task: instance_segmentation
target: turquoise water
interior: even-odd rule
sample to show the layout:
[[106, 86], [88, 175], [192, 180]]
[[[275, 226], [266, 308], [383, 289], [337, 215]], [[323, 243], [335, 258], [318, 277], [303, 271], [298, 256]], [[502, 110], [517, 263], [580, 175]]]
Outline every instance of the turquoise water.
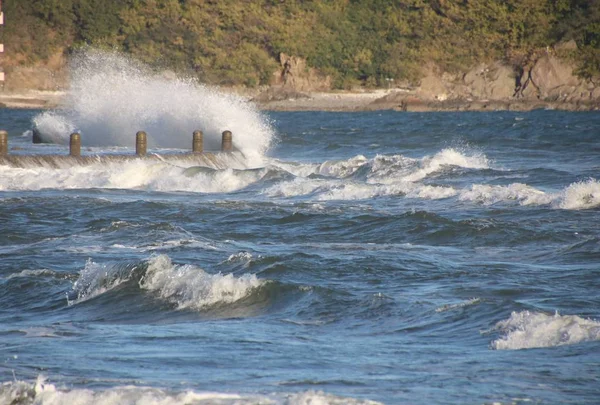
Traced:
[[[247, 153], [253, 138], [243, 137], [243, 159], [232, 159], [227, 168], [195, 169], [160, 161], [138, 161], [65, 168], [0, 166], [0, 383], [0, 403], [91, 403], [232, 404], [283, 403], [487, 404], [492, 403], [597, 404], [600, 390], [600, 113], [536, 111], [527, 113], [330, 113], [318, 112], [264, 113], [270, 145], [266, 153]], [[0, 110], [1, 125], [9, 131], [11, 154], [67, 153], [64, 145], [31, 145], [30, 124], [40, 111]], [[84, 128], [84, 154], [132, 152], [134, 144], [115, 147], [92, 141], [88, 147]], [[154, 145], [151, 153], [166, 154], [182, 150], [167, 143]]]

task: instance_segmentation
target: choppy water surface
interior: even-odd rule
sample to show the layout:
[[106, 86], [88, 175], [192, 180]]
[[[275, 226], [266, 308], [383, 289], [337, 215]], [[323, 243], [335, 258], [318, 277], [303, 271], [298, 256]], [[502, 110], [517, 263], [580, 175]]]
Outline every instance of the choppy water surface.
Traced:
[[[0, 166], [0, 391], [0, 403], [119, 403], [202, 404], [307, 403], [465, 404], [503, 403], [598, 404], [600, 390], [600, 114], [547, 111], [476, 113], [260, 113], [249, 109], [236, 124], [240, 133], [248, 120], [259, 139], [241, 135], [244, 160], [234, 159], [227, 169], [191, 168], [159, 161], [53, 168]], [[30, 123], [45, 112], [0, 109], [1, 124], [10, 131], [11, 154], [38, 154], [63, 150], [63, 145], [31, 145]], [[106, 147], [96, 137], [83, 153], [132, 152], [133, 143]], [[165, 135], [151, 152], [163, 154], [179, 150], [180, 138], [172, 146]], [[94, 138], [97, 127], [73, 122]], [[75, 121], [82, 116], [71, 112], [52, 114]]]

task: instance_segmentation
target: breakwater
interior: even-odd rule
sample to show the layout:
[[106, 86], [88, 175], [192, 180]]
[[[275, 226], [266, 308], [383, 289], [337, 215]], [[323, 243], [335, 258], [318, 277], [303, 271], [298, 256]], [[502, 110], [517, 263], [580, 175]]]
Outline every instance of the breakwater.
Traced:
[[0, 165], [23, 168], [28, 167], [64, 168], [72, 166], [81, 166], [102, 163], [120, 162], [138, 159], [144, 159], [205, 166], [217, 169], [227, 167], [231, 159], [238, 160], [243, 159], [243, 154], [235, 149], [233, 143], [233, 135], [231, 131], [223, 131], [222, 137], [221, 151], [205, 151], [203, 145], [203, 131], [195, 130], [192, 135], [192, 147], [191, 152], [187, 152], [163, 154], [147, 153], [147, 134], [143, 131], [137, 131], [135, 140], [136, 150], [135, 154], [103, 154], [81, 155], [81, 135], [77, 133], [70, 134], [69, 155], [53, 154], [9, 154], [8, 135], [6, 131], [0, 131]]

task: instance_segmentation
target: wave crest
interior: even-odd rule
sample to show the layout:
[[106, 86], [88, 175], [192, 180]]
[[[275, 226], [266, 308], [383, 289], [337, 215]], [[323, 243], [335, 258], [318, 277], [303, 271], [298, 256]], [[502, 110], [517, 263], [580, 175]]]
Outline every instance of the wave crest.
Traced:
[[178, 309], [201, 309], [218, 304], [229, 304], [240, 300], [251, 294], [252, 290], [264, 285], [265, 281], [259, 280], [254, 274], [245, 274], [239, 277], [235, 277], [231, 274], [224, 275], [220, 274], [210, 274], [198, 267], [191, 265], [174, 265], [166, 254], [153, 257], [149, 261], [147, 271], [139, 283], [142, 289], [156, 293], [160, 298], [177, 305]]
[[147, 263], [135, 264], [99, 264], [89, 260], [73, 285], [73, 289], [67, 296], [69, 305], [78, 304], [113, 290], [126, 283], [134, 282], [143, 290], [151, 293], [164, 301], [176, 305], [178, 309], [188, 309], [201, 310], [214, 305], [233, 303], [249, 296], [257, 288], [267, 283], [252, 274], [246, 274], [236, 277], [231, 274], [209, 274], [199, 267], [192, 265], [175, 265], [167, 255], [158, 255], [150, 258]]
[[563, 191], [563, 198], [559, 208], [576, 210], [581, 209], [587, 209], [600, 207], [600, 181], [591, 178], [586, 181], [577, 182], [570, 185]]
[[512, 313], [509, 319], [497, 323], [494, 329], [505, 333], [505, 335], [491, 343], [491, 347], [498, 350], [513, 350], [535, 348], [551, 347], [574, 344], [582, 342], [600, 340], [600, 322], [589, 319], [585, 319], [575, 315], [561, 315], [557, 313], [553, 315], [527, 311]]

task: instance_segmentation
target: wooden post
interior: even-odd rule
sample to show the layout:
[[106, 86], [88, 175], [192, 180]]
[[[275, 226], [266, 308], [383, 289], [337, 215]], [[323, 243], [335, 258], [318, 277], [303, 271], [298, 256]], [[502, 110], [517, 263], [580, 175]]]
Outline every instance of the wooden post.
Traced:
[[222, 149], [221, 147], [222, 152], [230, 152], [233, 150], [232, 139], [232, 132], [227, 130], [222, 133]]
[[7, 131], [1, 130], [0, 133], [0, 156], [6, 156], [8, 153], [8, 135]]
[[193, 139], [192, 152], [195, 153], [202, 153], [203, 151], [203, 135], [202, 131], [198, 130], [197, 130], [193, 132]]
[[143, 131], [138, 131], [136, 135], [136, 154], [139, 156], [145, 156], [147, 153], [147, 134]]
[[81, 138], [79, 133], [72, 133], [70, 136], [70, 156], [76, 157], [80, 157], [81, 155]]

